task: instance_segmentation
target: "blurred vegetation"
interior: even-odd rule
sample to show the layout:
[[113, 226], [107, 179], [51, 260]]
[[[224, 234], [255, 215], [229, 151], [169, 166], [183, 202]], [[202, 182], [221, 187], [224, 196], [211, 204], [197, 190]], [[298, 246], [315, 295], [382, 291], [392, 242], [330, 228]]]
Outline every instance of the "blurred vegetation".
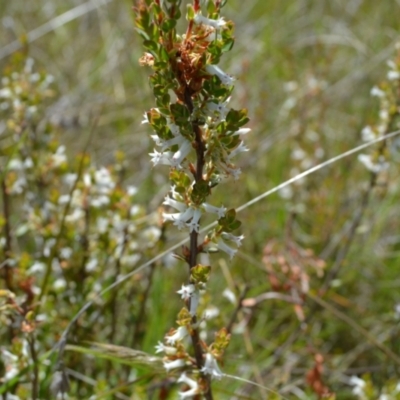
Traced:
[[[186, 267], [170, 257], [160, 259], [97, 299], [94, 295], [183, 238], [174, 229], [160, 226], [159, 207], [168, 189], [167, 169], [151, 169], [148, 154], [153, 148], [147, 125], [140, 125], [144, 111], [153, 106], [146, 68], [138, 67], [142, 49], [132, 21], [130, 1], [35, 0], [30, 2], [0, 1], [0, 68], [2, 72], [0, 111], [1, 210], [0, 365], [0, 394], [6, 399], [52, 398], [50, 390], [69, 383], [68, 399], [176, 399], [175, 380], [160, 369], [160, 359], [153, 357], [154, 347], [172, 325], [181, 304], [175, 293], [186, 278]], [[230, 324], [232, 335], [223, 372], [252, 381], [256, 385], [229, 378], [213, 383], [216, 399], [321, 399], [400, 399], [400, 294], [399, 142], [395, 140], [365, 150], [376, 162], [384, 160], [390, 166], [370, 171], [354, 155], [321, 170], [239, 213], [246, 241], [232, 263], [220, 254], [212, 256], [213, 274], [206, 306], [211, 313], [206, 334], [212, 336], [214, 328]], [[388, 59], [400, 64], [398, 52], [400, 1], [337, 0], [333, 1], [228, 0], [223, 14], [236, 24], [236, 42], [222, 68], [238, 78], [231, 103], [249, 110], [251, 132], [246, 139], [250, 150], [240, 161], [243, 173], [239, 181], [226, 183], [214, 198], [230, 208], [239, 206], [296, 174], [362, 143], [363, 128], [379, 126], [386, 117], [383, 134], [399, 129], [399, 79], [387, 81]], [[66, 347], [49, 354], [76, 313], [89, 301], [94, 302], [71, 328]], [[374, 86], [386, 95], [369, 95]]]

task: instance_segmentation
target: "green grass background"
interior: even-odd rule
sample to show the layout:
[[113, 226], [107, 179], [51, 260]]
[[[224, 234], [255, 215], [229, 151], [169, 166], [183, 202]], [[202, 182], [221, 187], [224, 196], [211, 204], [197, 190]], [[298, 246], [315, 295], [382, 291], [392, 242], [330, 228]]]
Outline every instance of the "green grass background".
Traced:
[[[243, 172], [239, 182], [225, 181], [213, 195], [213, 204], [222, 203], [228, 207], [237, 207], [292, 176], [294, 168], [302, 169], [290, 154], [299, 146], [310, 153], [317, 144], [324, 152], [321, 161], [361, 144], [361, 128], [377, 119], [378, 103], [368, 92], [387, 75], [386, 61], [395, 55], [395, 43], [399, 41], [400, 1], [340, 0], [286, 0], [229, 0], [222, 14], [236, 23], [236, 42], [234, 48], [222, 61], [223, 69], [238, 78], [232, 99], [233, 106], [249, 110], [251, 132], [245, 139], [250, 151], [242, 155], [239, 162]], [[167, 168], [151, 168], [148, 154], [152, 149], [149, 126], [140, 124], [144, 112], [154, 105], [147, 79], [150, 71], [137, 65], [142, 52], [140, 39], [134, 30], [131, 3], [127, 1], [96, 2], [96, 8], [29, 43], [27, 52], [36, 62], [36, 67], [53, 75], [57, 94], [46, 110], [46, 117], [59, 125], [70, 155], [82, 151], [94, 119], [99, 118], [90, 151], [98, 166], [111, 163], [117, 149], [125, 152], [128, 163], [126, 182], [139, 187], [138, 201], [145, 205], [149, 214], [157, 209], [168, 189]], [[340, 400], [356, 398], [348, 382], [350, 376], [368, 374], [375, 391], [370, 398], [378, 398], [381, 388], [398, 378], [399, 366], [359, 331], [325, 307], [306, 296], [304, 308], [308, 323], [300, 323], [291, 305], [279, 300], [265, 300], [254, 309], [241, 311], [237, 320], [247, 322], [242, 331], [233, 334], [223, 367], [225, 372], [249, 379], [280, 393], [274, 397], [265, 390], [227, 379], [214, 384], [217, 399], [317, 398], [306, 383], [305, 374], [314, 367], [314, 353], [324, 354], [324, 381]], [[356, 214], [369, 179], [369, 172], [352, 156], [308, 177], [302, 185], [294, 185], [292, 200], [287, 200], [276, 194], [250, 207], [239, 215], [246, 240], [237, 257], [230, 263], [221, 255], [212, 256], [213, 273], [209, 288], [209, 302], [220, 309], [220, 316], [208, 323], [210, 332], [227, 323], [235, 307], [220, 295], [228, 286], [238, 295], [245, 286], [249, 288], [247, 298], [272, 291], [262, 261], [263, 248], [272, 238], [283, 247], [289, 239], [323, 257], [328, 271], [347, 241], [343, 231]], [[399, 354], [399, 315], [394, 312], [399, 301], [399, 159], [393, 159], [390, 168], [374, 191], [336, 280], [323, 299], [395, 352]], [[170, 269], [156, 269], [146, 314], [146, 330], [139, 349], [153, 354], [155, 344], [174, 323], [181, 304], [175, 292], [186, 278], [186, 267], [179, 264]], [[0, 2], [0, 49], [71, 9], [86, 3], [82, 1], [37, 0], [26, 2], [5, 0]], [[165, 375], [120, 389], [130, 399], [161, 398], [159, 392], [149, 393], [145, 389]], [[109, 389], [119, 384], [119, 363], [103, 366], [94, 378]], [[284, 86], [293, 81], [298, 84], [297, 103], [291, 110], [284, 107], [291, 95]], [[311, 293], [317, 294], [323, 280], [309, 268]], [[167, 247], [182, 237], [172, 227], [167, 230]], [[88, 384], [82, 395], [75, 393], [71, 398], [89, 398], [93, 388]], [[91, 376], [90, 368], [79, 369], [79, 362], [73, 361], [80, 374]], [[0, 61], [0, 68], [5, 66], [10, 57], [6, 54]], [[127, 307], [123, 293], [118, 297], [121, 307]], [[133, 315], [138, 306], [134, 303], [130, 305]], [[95, 357], [88, 363], [102, 362]], [[100, 398], [119, 398], [111, 394]], [[121, 332], [132, 327], [120, 326]], [[96, 341], [104, 341], [100, 334]], [[127, 345], [117, 340], [116, 345]]]

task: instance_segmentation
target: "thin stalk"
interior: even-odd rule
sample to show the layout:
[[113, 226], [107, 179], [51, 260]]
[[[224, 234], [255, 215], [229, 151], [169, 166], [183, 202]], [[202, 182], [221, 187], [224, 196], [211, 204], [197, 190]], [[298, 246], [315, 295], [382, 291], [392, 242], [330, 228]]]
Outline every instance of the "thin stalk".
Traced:
[[8, 260], [10, 258], [12, 251], [12, 241], [10, 221], [10, 206], [9, 199], [4, 178], [1, 182], [1, 188], [3, 204], [3, 213], [5, 221], [3, 229], [3, 234], [5, 238], [4, 255], [6, 260], [3, 267], [4, 271], [4, 278], [6, 287], [9, 291], [13, 292], [13, 271]]
[[31, 353], [31, 357], [33, 362], [33, 367], [32, 388], [32, 398], [33, 400], [37, 400], [39, 395], [39, 373], [38, 362], [37, 353], [35, 347], [35, 340], [33, 334], [32, 334], [28, 339], [29, 348]]
[[[195, 183], [200, 183], [203, 179], [203, 172], [205, 161], [205, 145], [202, 136], [201, 128], [194, 122], [192, 122], [192, 126], [195, 137], [194, 141], [197, 161], [196, 162], [196, 169], [194, 175]], [[199, 370], [204, 366], [203, 351], [199, 334], [198, 327], [192, 329], [191, 337], [196, 363]], [[199, 250], [198, 247], [198, 233], [194, 229], [190, 235], [190, 254], [188, 262], [189, 268], [189, 279], [191, 269], [197, 265], [197, 258]], [[190, 89], [186, 86], [184, 94], [184, 98], [185, 104], [190, 114], [193, 113], [194, 108], [191, 96]], [[212, 400], [213, 398], [211, 386], [211, 380], [209, 376], [203, 373], [203, 378], [207, 384], [207, 388], [204, 394], [205, 400]], [[197, 318], [195, 314], [192, 318], [192, 326], [197, 326]]]

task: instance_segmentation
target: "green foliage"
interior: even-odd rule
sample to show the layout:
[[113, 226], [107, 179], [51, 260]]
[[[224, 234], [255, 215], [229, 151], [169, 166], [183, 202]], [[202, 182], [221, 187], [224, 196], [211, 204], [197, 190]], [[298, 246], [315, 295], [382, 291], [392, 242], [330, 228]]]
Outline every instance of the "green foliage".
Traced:
[[[160, 225], [159, 206], [171, 180], [182, 197], [192, 176], [176, 169], [168, 175], [148, 166], [148, 154], [154, 146], [147, 137], [150, 127], [140, 125], [144, 109], [156, 106], [146, 116], [160, 140], [173, 139], [165, 116], [180, 84], [164, 71], [171, 60], [178, 60], [177, 49], [161, 47], [160, 33], [144, 6], [135, 29], [146, 42], [148, 56], [140, 62], [155, 69], [148, 90], [148, 70], [138, 65], [143, 45], [134, 32], [129, 2], [100, 2], [63, 24], [56, 17], [81, 5], [74, 2], [0, 1], [0, 58], [2, 74], [0, 109], [1, 244], [0, 291], [0, 393], [12, 399], [30, 399], [36, 386], [39, 399], [51, 398], [50, 387], [60, 366], [55, 345], [73, 317], [89, 301], [94, 302], [71, 329], [62, 359], [69, 378], [69, 399], [148, 399], [177, 398], [176, 376], [166, 376], [157, 357], [156, 367], [134, 361], [138, 354], [144, 361], [154, 357], [154, 346], [172, 324], [183, 303], [174, 294], [188, 275], [188, 268], [175, 265], [175, 260], [167, 255], [98, 298], [96, 294], [183, 237], [174, 230]], [[212, 382], [216, 399], [319, 399], [398, 399], [399, 299], [398, 139], [364, 149], [363, 166], [354, 155], [319, 171], [243, 211], [223, 217], [208, 237], [218, 230], [239, 229], [246, 239], [228, 268], [224, 256], [212, 255], [212, 274], [207, 283], [208, 293], [199, 306], [207, 316], [207, 331], [199, 320], [201, 337], [225, 349], [223, 371], [238, 378]], [[227, 17], [235, 21], [235, 38], [229, 20], [218, 43], [210, 44], [210, 55], [197, 60], [206, 91], [215, 95], [204, 101], [216, 104], [229, 98], [233, 91], [215, 75], [204, 74], [204, 64], [219, 62], [238, 79], [231, 105], [243, 111], [229, 111], [225, 122], [215, 121], [214, 149], [235, 149], [239, 139], [234, 133], [251, 119], [252, 133], [245, 138], [250, 151], [238, 163], [244, 174], [232, 185], [218, 171], [207, 171], [207, 188], [200, 188], [198, 202], [207, 190], [213, 190], [214, 202], [234, 208], [305, 170], [381, 134], [399, 129], [398, 79], [387, 79], [388, 66], [393, 78], [400, 63], [394, 43], [398, 40], [398, 4], [394, 2], [238, 1], [221, 2]], [[163, 34], [176, 32], [183, 38], [183, 15], [192, 20], [196, 14], [184, 2], [164, 1], [168, 17], [159, 21]], [[27, 33], [52, 20], [48, 34]], [[217, 19], [216, 2], [206, 1], [209, 17]], [[194, 122], [203, 125], [206, 117], [200, 110], [194, 110]], [[189, 136], [184, 111], [178, 123]], [[221, 326], [230, 327], [229, 347], [224, 347], [228, 339]], [[195, 280], [207, 279], [207, 266]]]

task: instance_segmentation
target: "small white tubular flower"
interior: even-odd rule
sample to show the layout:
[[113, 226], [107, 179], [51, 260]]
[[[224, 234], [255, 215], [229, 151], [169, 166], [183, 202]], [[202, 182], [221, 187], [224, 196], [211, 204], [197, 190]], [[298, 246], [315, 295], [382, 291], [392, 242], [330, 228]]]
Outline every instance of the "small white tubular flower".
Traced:
[[234, 132], [233, 135], [234, 136], [240, 135], [244, 135], [250, 132], [252, 130], [249, 128], [240, 128], [239, 130]]
[[179, 135], [180, 136], [175, 136], [174, 138], [164, 141], [160, 141], [161, 145], [161, 150], [164, 151], [169, 148], [170, 148], [175, 145], [182, 145], [187, 141], [183, 136]]
[[[221, 121], [225, 120], [226, 117], [230, 109], [226, 106], [229, 102], [230, 98], [229, 98], [223, 103], [215, 103], [212, 101], [206, 103], [206, 107], [208, 111], [212, 114], [213, 119], [216, 119], [217, 122], [221, 122]], [[217, 118], [215, 118], [215, 115], [217, 115]]]
[[168, 372], [174, 369], [185, 367], [186, 363], [184, 359], [175, 359], [177, 360], [169, 361], [164, 361], [163, 363], [164, 367], [167, 371]]
[[217, 243], [217, 246], [219, 250], [223, 251], [229, 255], [230, 259], [232, 259], [236, 253], [237, 251], [237, 250], [230, 247], [221, 239], [219, 239]]
[[172, 185], [170, 189], [170, 192], [173, 199], [176, 199], [181, 197], [179, 193], [176, 190], [176, 186], [174, 185]]
[[163, 221], [164, 222], [168, 221], [172, 221], [174, 222], [179, 219], [179, 218], [181, 215], [181, 213], [162, 213]]
[[225, 216], [227, 208], [222, 206], [220, 207], [216, 207], [211, 205], [207, 203], [203, 203], [202, 206], [207, 213], [214, 213], [218, 215], [218, 218], [221, 218]]
[[173, 123], [168, 121], [167, 124], [167, 125], [171, 132], [174, 136], [180, 136], [181, 134], [179, 128], [180, 127]]
[[199, 232], [200, 227], [199, 222], [201, 215], [202, 215], [201, 210], [197, 209], [195, 209], [193, 213], [193, 216], [191, 220], [186, 224], [189, 228], [190, 232], [197, 231], [195, 232]]
[[238, 180], [240, 176], [242, 171], [241, 170], [240, 168], [228, 168], [228, 171], [227, 171], [231, 176], [232, 174], [232, 176], [234, 180]]
[[230, 233], [224, 232], [223, 231], [222, 236], [225, 240], [227, 240], [235, 242], [236, 246], [239, 247], [240, 247], [242, 243], [241, 243], [244, 238], [244, 235], [236, 236]]
[[375, 133], [370, 126], [367, 126], [363, 128], [361, 132], [362, 140], [366, 142], [368, 142], [373, 140], [376, 138], [376, 134]]
[[222, 378], [223, 374], [219, 367], [217, 362], [213, 355], [211, 353], [207, 353], [205, 363], [201, 370], [202, 373], [209, 375], [213, 378], [220, 379]]
[[194, 396], [199, 393], [199, 387], [198, 382], [190, 378], [184, 373], [180, 376], [180, 377], [177, 382], [180, 383], [184, 383], [190, 387], [190, 390], [183, 392], [179, 392], [178, 394], [180, 399], [190, 399]]
[[349, 384], [353, 386], [353, 394], [360, 396], [364, 396], [364, 389], [366, 385], [366, 382], [356, 376], [352, 376], [350, 379]]
[[142, 119], [141, 124], [148, 124], [149, 122], [148, 118], [147, 113], [144, 113], [143, 117], [143, 121]]
[[172, 344], [173, 346], [176, 342], [181, 340], [185, 338], [188, 334], [186, 327], [182, 326], [181, 326], [176, 329], [175, 333], [171, 335], [166, 337], [167, 344]]
[[178, 229], [182, 229], [186, 226], [186, 222], [193, 217], [194, 213], [195, 210], [193, 208], [189, 207], [184, 212], [179, 214], [179, 216], [175, 219], [174, 224], [174, 225], [178, 227]]
[[192, 295], [195, 291], [195, 286], [192, 284], [188, 284], [190, 285], [182, 285], [182, 288], [176, 293], [180, 294], [182, 299], [184, 300], [188, 300]]
[[151, 157], [151, 161], [153, 164], [155, 166], [160, 164], [161, 165], [172, 165], [171, 159], [172, 153], [170, 152], [159, 152], [155, 149], [154, 148], [154, 152], [149, 154]]
[[370, 94], [372, 95], [370, 96], [381, 98], [385, 97], [385, 92], [376, 86], [374, 86], [371, 90]]
[[358, 159], [366, 168], [372, 172], [377, 173], [381, 172], [389, 168], [389, 162], [385, 161], [384, 157], [380, 157], [377, 163], [374, 163], [370, 155], [362, 154], [358, 155]]
[[213, 65], [207, 65], [206, 67], [206, 71], [211, 75], [216, 75], [221, 81], [224, 85], [233, 85], [233, 83], [235, 80], [235, 79], [227, 74], [218, 67], [219, 66]]
[[388, 80], [396, 80], [400, 79], [400, 72], [398, 71], [392, 70], [388, 72], [387, 75]]
[[164, 345], [160, 340], [156, 346], [155, 345], [156, 353], [164, 352], [167, 355], [174, 355], [177, 353], [177, 349], [175, 347], [169, 346]]
[[190, 309], [189, 311], [192, 316], [196, 315], [198, 307], [200, 300], [200, 294], [199, 290], [195, 290], [191, 295], [190, 304]]
[[215, 29], [219, 29], [226, 25], [226, 21], [225, 21], [221, 18], [220, 18], [217, 20], [210, 19], [203, 16], [199, 13], [197, 14], [196, 14], [194, 18], [194, 22], [199, 25], [201, 24], [209, 26]]
[[233, 304], [236, 304], [237, 302], [237, 301], [236, 297], [234, 293], [231, 289], [227, 288], [223, 291], [222, 296], [223, 294], [223, 298], [224, 297]]
[[150, 136], [155, 143], [157, 147], [158, 145], [160, 148], [163, 144], [163, 141], [160, 139], [158, 135], [150, 135]]
[[183, 160], [184, 160], [191, 150], [192, 148], [191, 142], [186, 139], [182, 137], [183, 139], [182, 143], [178, 151], [173, 155], [172, 160], [172, 166], [176, 167], [180, 165]]
[[184, 212], [187, 208], [186, 204], [175, 200], [173, 198], [166, 196], [164, 201], [163, 204], [167, 205], [181, 212]]
[[250, 151], [248, 150], [250, 149], [245, 146], [243, 141], [228, 155], [227, 159], [229, 160], [239, 154], [243, 152], [245, 152]]

